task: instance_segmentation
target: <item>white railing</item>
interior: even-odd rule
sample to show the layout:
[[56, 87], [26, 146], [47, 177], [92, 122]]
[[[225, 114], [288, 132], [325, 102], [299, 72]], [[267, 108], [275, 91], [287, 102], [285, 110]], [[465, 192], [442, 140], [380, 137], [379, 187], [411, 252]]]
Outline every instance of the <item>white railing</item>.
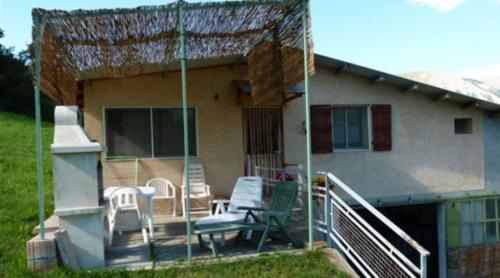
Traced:
[[[396, 225], [345, 184], [332, 174], [322, 172], [325, 178], [325, 187], [314, 187], [314, 198], [323, 200], [324, 208], [324, 219], [315, 219], [315, 226], [317, 230], [325, 234], [328, 245], [337, 247], [365, 277], [427, 277], [427, 259], [430, 253]], [[369, 212], [372, 216], [384, 226], [384, 230], [388, 229], [394, 233], [397, 239], [408, 245], [419, 257], [416, 263], [408, 258], [409, 254], [405, 254], [384, 237], [353, 209], [351, 205], [354, 205]], [[350, 205], [345, 202], [343, 198], [349, 201]]]
[[256, 167], [267, 168], [279, 169], [283, 167], [282, 157], [277, 154], [247, 154], [245, 163], [246, 167], [246, 171], [247, 175], [254, 175]]
[[286, 168], [272, 168], [257, 166], [254, 169], [254, 175], [261, 177], [263, 181], [264, 192], [265, 198], [269, 197], [273, 189], [279, 181], [285, 180], [289, 180], [296, 181], [299, 185], [299, 192], [297, 198], [296, 208], [294, 216], [297, 221], [301, 216], [305, 218], [306, 201], [307, 191], [305, 187], [305, 179], [303, 173], [301, 164], [287, 164]]
[[264, 187], [266, 192], [271, 192], [274, 187], [278, 181], [285, 180], [290, 180], [297, 181], [300, 187], [300, 191], [304, 191], [304, 178], [301, 164], [288, 164], [286, 168], [276, 168], [257, 166], [254, 167], [254, 175], [262, 178]]

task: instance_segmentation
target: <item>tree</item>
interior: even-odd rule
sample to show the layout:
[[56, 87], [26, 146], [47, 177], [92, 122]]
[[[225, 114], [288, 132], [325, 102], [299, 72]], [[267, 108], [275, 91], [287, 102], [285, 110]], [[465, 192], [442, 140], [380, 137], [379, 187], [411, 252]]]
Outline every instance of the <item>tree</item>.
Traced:
[[[15, 56], [13, 48], [8, 48], [0, 44], [0, 109], [16, 113], [24, 114], [30, 116], [34, 116], [34, 93], [32, 78], [30, 71], [30, 64], [29, 52], [25, 50]], [[45, 120], [52, 120], [54, 103], [46, 97], [41, 97], [42, 117]], [[4, 36], [4, 31], [0, 28], [0, 39]]]

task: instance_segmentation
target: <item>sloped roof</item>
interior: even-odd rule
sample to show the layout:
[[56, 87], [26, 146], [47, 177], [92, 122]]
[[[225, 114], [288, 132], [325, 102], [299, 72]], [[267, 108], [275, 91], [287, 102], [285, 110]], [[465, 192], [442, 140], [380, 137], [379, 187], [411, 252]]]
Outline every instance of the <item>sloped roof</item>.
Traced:
[[[303, 74], [303, 35], [302, 22], [303, 0], [261, 0], [259, 1], [239, 1], [196, 3], [188, 3], [181, 1], [159, 6], [143, 6], [132, 9], [79, 10], [71, 11], [33, 9], [33, 20], [40, 19], [43, 29], [41, 61], [42, 65], [42, 90], [52, 98], [67, 103], [73, 103], [76, 99], [76, 80], [103, 78], [121, 78], [146, 73], [166, 71], [180, 62], [180, 51], [179, 9], [181, 5], [184, 12], [184, 23], [186, 38], [186, 57], [193, 64], [209, 64], [213, 61], [227, 60], [247, 62], [255, 99], [260, 101], [268, 97], [269, 92], [276, 94], [288, 87], [301, 81]], [[309, 31], [307, 40], [310, 48], [310, 73], [314, 72], [312, 38]]]
[[315, 58], [316, 64], [326, 66], [332, 69], [337, 73], [341, 73], [346, 72], [367, 78], [371, 82], [381, 82], [394, 85], [400, 88], [403, 93], [419, 93], [427, 95], [437, 100], [445, 99], [459, 103], [465, 108], [470, 107], [477, 107], [481, 109], [494, 112], [495, 116], [500, 110], [500, 104], [490, 99], [481, 98], [461, 92], [452, 91], [396, 75], [389, 74], [381, 71], [365, 67], [341, 60], [317, 54], [316, 53]]

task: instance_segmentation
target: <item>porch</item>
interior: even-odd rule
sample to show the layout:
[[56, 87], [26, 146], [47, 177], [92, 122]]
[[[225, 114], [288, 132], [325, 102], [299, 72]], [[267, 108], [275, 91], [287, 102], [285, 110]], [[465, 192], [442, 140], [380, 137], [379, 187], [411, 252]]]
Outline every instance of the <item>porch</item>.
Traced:
[[[172, 200], [160, 200], [156, 199], [153, 203], [154, 226], [152, 235], [148, 227], [148, 242], [144, 243], [144, 238], [139, 226], [129, 225], [135, 222], [135, 214], [121, 215], [123, 227], [128, 227], [129, 231], [115, 232], [121, 228], [115, 228], [113, 243], [105, 245], [105, 267], [110, 268], [141, 268], [174, 264], [188, 260], [188, 243], [191, 243], [191, 258], [196, 261], [211, 261], [215, 259], [225, 258], [230, 260], [258, 255], [257, 248], [262, 235], [262, 231], [253, 231], [251, 238], [247, 238], [246, 233], [230, 232], [224, 233], [224, 239], [221, 243], [221, 233], [214, 234], [217, 245], [217, 256], [214, 257], [212, 249], [206, 245], [202, 247], [196, 235], [190, 235], [187, 230], [189, 226], [194, 227], [196, 222], [207, 217], [208, 213], [195, 214], [198, 205], [206, 208], [206, 202], [195, 202], [191, 201], [193, 212], [190, 217], [191, 225], [187, 225], [188, 219], [182, 216], [179, 210], [175, 210], [175, 216], [173, 216]], [[298, 186], [298, 193], [297, 198], [294, 202], [292, 213], [285, 227], [292, 237], [305, 245], [308, 239], [307, 202], [307, 192], [304, 175], [301, 165], [291, 164], [284, 168], [270, 168], [257, 166], [252, 169], [252, 173], [262, 181], [262, 207], [269, 207], [273, 190], [277, 185], [277, 183], [286, 179], [295, 181]], [[293, 245], [288, 239], [279, 234], [274, 234], [271, 238], [267, 240], [264, 248], [260, 253], [272, 253], [284, 251], [298, 251], [303, 249]], [[146, 211], [147, 207], [142, 198], [139, 205]], [[218, 195], [220, 199], [230, 200], [231, 196]], [[216, 215], [219, 209], [214, 202], [212, 209]], [[204, 234], [201, 239], [208, 244], [208, 234]], [[128, 176], [140, 176], [137, 172], [132, 171]], [[105, 224], [104, 229], [110, 229]], [[223, 171], [218, 175], [224, 175]], [[106, 236], [104, 242], [108, 242]]]
[[[106, 268], [125, 268], [130, 269], [159, 267], [177, 264], [187, 261], [187, 239], [186, 222], [184, 218], [180, 217], [173, 217], [169, 215], [156, 215], [154, 223], [154, 238], [148, 243], [144, 243], [142, 239], [142, 235], [140, 231], [133, 231], [125, 232], [121, 235], [116, 235], [112, 246], [107, 246], [105, 250]], [[238, 234], [235, 232], [225, 234], [225, 241], [224, 245], [217, 247], [221, 256], [226, 258], [235, 259], [256, 255], [256, 252], [259, 235], [254, 235], [251, 241], [241, 240], [236, 244]], [[192, 257], [193, 261], [210, 261], [219, 258], [214, 258], [210, 249], [200, 247], [196, 236], [191, 237], [192, 251]], [[264, 250], [260, 254], [272, 253], [284, 251], [303, 250], [294, 248], [287, 240], [273, 240], [268, 242]], [[307, 240], [307, 231], [302, 228], [292, 228], [292, 232], [294, 236], [303, 240]], [[290, 227], [304, 227], [305, 223], [300, 223], [301, 219], [295, 218], [290, 223]], [[202, 217], [193, 215], [192, 218], [193, 223]]]
[[[236, 159], [240, 154], [226, 144], [228, 137], [233, 147], [242, 142], [241, 128], [221, 125], [215, 129], [213, 123], [224, 123], [227, 119], [223, 110], [231, 106], [234, 112], [246, 105], [282, 105], [291, 100], [287, 95], [289, 88], [305, 80], [305, 100], [308, 94], [308, 76], [314, 72], [312, 41], [310, 36], [308, 2], [300, 0], [288, 1], [255, 1], [212, 3], [188, 3], [180, 0], [171, 4], [128, 9], [85, 11], [33, 10], [33, 20], [35, 91], [37, 99], [41, 90], [51, 98], [66, 105], [76, 105], [84, 111], [85, 130], [78, 126], [75, 106], [69, 109], [61, 108], [60, 115], [56, 115], [56, 132], [52, 151], [54, 155], [55, 209], [61, 230], [66, 228], [81, 268], [94, 268], [103, 266], [103, 242], [101, 217], [106, 209], [104, 187], [121, 186], [135, 198], [139, 189], [134, 187], [144, 185], [138, 179], [137, 163], [132, 183], [108, 183], [105, 175], [112, 173], [113, 178], [120, 179], [120, 175], [100, 164], [108, 164], [110, 156], [135, 156], [153, 162], [146, 166], [152, 176], [170, 178], [178, 189], [173, 198], [182, 200], [185, 221], [176, 220], [156, 222], [159, 238], [153, 245], [155, 259], [163, 257], [168, 261], [184, 258], [189, 262], [192, 258], [191, 182], [185, 173], [193, 162], [202, 164], [213, 163], [207, 178], [215, 181], [214, 187], [227, 196], [239, 170], [243, 170], [243, 155]], [[107, 254], [118, 254], [134, 244], [135, 233], [131, 233], [118, 240], [124, 243]], [[230, 92], [228, 83], [244, 78], [252, 86], [250, 91], [238, 87], [238, 92]], [[231, 75], [240, 75], [238, 79], [219, 72], [224, 82], [218, 82], [212, 69], [217, 67], [232, 71]], [[40, 200], [40, 239], [45, 240], [43, 204]], [[249, 154], [261, 154], [256, 149], [264, 149], [272, 154], [276, 149], [250, 140], [258, 145]], [[196, 107], [200, 107], [201, 118], [209, 120], [201, 126], [206, 129], [197, 131], [198, 121]], [[39, 193], [42, 197], [42, 161], [38, 159]], [[199, 144], [198, 135], [215, 134]], [[222, 97], [235, 100], [232, 105], [217, 100]], [[142, 225], [141, 214], [135, 200], [133, 206]], [[160, 251], [171, 242], [174, 252]], [[138, 258], [144, 258], [143, 248], [137, 246]], [[309, 241], [312, 241], [312, 219], [309, 223]], [[198, 69], [209, 69], [209, 73], [200, 75]], [[220, 154], [231, 154], [231, 159], [220, 158]], [[233, 167], [230, 173], [222, 174], [227, 167]], [[113, 208], [113, 197], [109, 197], [110, 208]], [[232, 117], [232, 123], [238, 123], [238, 117]], [[40, 146], [40, 133], [38, 129], [37, 138]], [[187, 195], [179, 199], [180, 192]], [[221, 142], [214, 147], [213, 141]]]

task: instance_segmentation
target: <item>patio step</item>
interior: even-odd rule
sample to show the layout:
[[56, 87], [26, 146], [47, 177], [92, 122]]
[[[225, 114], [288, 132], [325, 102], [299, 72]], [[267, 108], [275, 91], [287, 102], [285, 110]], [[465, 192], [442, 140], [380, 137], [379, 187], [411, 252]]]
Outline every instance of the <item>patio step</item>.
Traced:
[[152, 265], [150, 244], [139, 244], [141, 245], [118, 246], [112, 246], [107, 248], [106, 253], [106, 267], [117, 267], [128, 266], [136, 268], [143, 266], [148, 269], [149, 265], [153, 266]]

